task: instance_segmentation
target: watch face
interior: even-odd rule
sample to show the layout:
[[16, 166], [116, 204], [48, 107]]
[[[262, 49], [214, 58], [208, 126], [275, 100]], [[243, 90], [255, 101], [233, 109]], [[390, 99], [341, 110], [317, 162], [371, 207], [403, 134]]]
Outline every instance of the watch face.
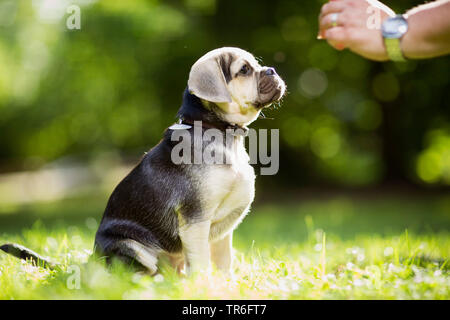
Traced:
[[384, 38], [401, 38], [406, 32], [408, 28], [408, 25], [406, 20], [400, 15], [396, 16], [388, 19], [384, 21], [382, 28], [382, 33]]

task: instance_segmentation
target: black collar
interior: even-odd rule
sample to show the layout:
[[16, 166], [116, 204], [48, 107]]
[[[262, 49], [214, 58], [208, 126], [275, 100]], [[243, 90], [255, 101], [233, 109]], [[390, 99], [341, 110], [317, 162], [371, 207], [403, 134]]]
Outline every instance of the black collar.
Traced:
[[224, 131], [227, 129], [232, 129], [234, 130], [241, 129], [246, 136], [248, 128], [234, 124], [229, 123], [219, 118], [216, 113], [204, 107], [202, 101], [197, 97], [189, 92], [188, 88], [186, 88], [183, 95], [183, 102], [181, 107], [178, 112], [177, 116], [180, 119], [178, 123], [194, 126], [194, 121], [202, 121], [202, 128], [207, 129], [212, 129], [212, 128]]
[[249, 129], [247, 127], [234, 124], [226, 123], [228, 122], [222, 121], [221, 123], [215, 122], [214, 123], [202, 120], [180, 119], [178, 123], [194, 126], [196, 121], [197, 122], [201, 121], [201, 125], [203, 129], [217, 129], [223, 131], [228, 130], [226, 129], [238, 130], [238, 129], [242, 130], [244, 134], [248, 134], [247, 133]]

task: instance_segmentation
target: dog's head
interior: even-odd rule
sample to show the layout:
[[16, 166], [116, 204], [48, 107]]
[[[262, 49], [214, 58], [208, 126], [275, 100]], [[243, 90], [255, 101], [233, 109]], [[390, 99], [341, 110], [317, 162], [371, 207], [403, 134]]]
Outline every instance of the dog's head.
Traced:
[[249, 53], [239, 48], [225, 47], [208, 52], [203, 56], [192, 66], [189, 77], [188, 84], [189, 91], [196, 96], [203, 100], [206, 107], [210, 107], [224, 121], [240, 125], [247, 125], [256, 119], [262, 109], [281, 99], [285, 93], [286, 88], [284, 82], [277, 74], [274, 68], [260, 66], [257, 60]]

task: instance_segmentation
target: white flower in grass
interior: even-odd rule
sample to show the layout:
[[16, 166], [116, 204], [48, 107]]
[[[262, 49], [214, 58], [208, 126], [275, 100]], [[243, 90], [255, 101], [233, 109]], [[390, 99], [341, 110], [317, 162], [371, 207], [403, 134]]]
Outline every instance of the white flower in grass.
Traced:
[[352, 262], [348, 262], [346, 265], [346, 267], [348, 270], [352, 270], [355, 266]]
[[90, 255], [83, 251], [72, 251], [72, 253], [74, 257], [76, 260], [87, 261]]
[[133, 274], [131, 279], [133, 283], [139, 283], [143, 276], [141, 273], [137, 272]]
[[387, 270], [388, 272], [397, 273], [401, 271], [401, 268], [397, 266], [396, 266], [392, 263], [391, 262], [388, 266], [388, 270]]
[[154, 276], [153, 280], [156, 282], [163, 282], [164, 280], [164, 276], [162, 274], [158, 274]]
[[298, 283], [294, 281], [292, 281], [291, 284], [291, 290], [293, 291], [297, 291], [301, 288], [300, 287], [299, 283]]
[[424, 279], [422, 275], [420, 274], [416, 275], [414, 278], [414, 282], [416, 283], [420, 283], [424, 282]]
[[384, 251], [384, 256], [386, 256], [387, 257], [392, 255], [394, 251], [395, 250], [391, 247], [386, 247]]
[[329, 281], [334, 282], [336, 280], [336, 276], [333, 274], [326, 274], [328, 275], [324, 275], [326, 276], [324, 277], [326, 281]]
[[359, 287], [364, 285], [364, 283], [361, 279], [357, 279], [353, 281], [353, 285]]
[[288, 292], [290, 291], [289, 284], [285, 279], [284, 279], [280, 280], [280, 281], [278, 285], [279, 290], [283, 291], [284, 292]]

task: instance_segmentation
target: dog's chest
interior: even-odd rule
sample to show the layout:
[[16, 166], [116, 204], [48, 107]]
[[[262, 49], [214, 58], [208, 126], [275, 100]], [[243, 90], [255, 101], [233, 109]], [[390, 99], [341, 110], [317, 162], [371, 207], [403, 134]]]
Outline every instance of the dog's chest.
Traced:
[[[211, 221], [212, 226], [216, 225], [215, 233], [223, 233], [234, 227], [242, 218], [254, 198], [254, 186], [255, 176], [253, 168], [249, 164], [249, 157], [245, 150], [244, 146], [239, 144], [231, 153], [228, 164], [218, 165], [210, 165], [206, 171], [202, 184], [201, 192], [202, 206], [206, 214]], [[214, 238], [221, 235], [217, 234], [212, 236]]]

